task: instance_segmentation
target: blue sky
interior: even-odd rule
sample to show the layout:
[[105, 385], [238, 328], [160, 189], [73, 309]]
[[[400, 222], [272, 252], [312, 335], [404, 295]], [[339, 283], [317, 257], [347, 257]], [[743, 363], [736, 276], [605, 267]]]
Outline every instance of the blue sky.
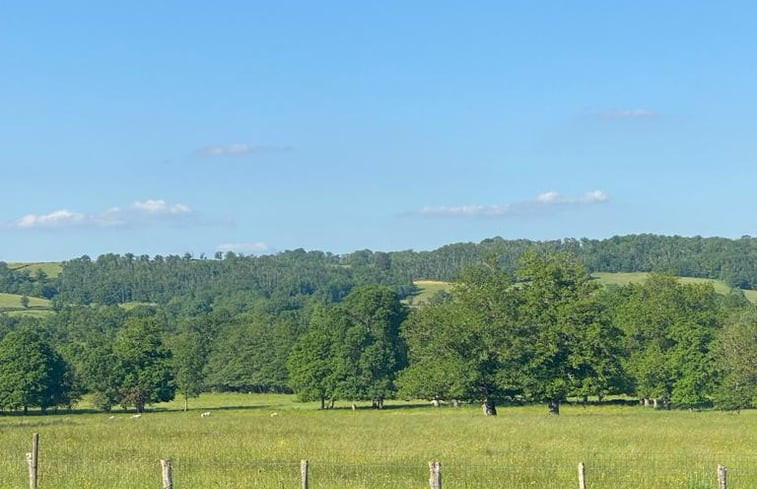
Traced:
[[753, 26], [757, 8], [752, 2], [629, 1], [417, 2], [254, 2], [70, 2], [3, 2], [0, 6], [0, 261], [45, 261], [108, 253], [213, 255], [217, 251], [268, 253], [301, 247], [341, 253], [367, 248], [375, 250], [432, 249], [448, 243], [500, 236], [509, 239], [606, 238], [617, 234], [646, 233], [736, 237], [754, 233], [753, 201], [757, 160], [757, 40]]

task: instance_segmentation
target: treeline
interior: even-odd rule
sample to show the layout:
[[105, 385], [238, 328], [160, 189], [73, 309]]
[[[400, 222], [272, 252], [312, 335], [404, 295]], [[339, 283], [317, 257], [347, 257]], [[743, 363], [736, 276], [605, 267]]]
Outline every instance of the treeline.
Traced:
[[379, 408], [385, 398], [394, 397], [458, 400], [484, 403], [487, 414], [496, 414], [497, 404], [545, 402], [556, 415], [562, 402], [569, 398], [601, 400], [612, 395], [636, 396], [655, 406], [746, 408], [757, 404], [757, 313], [741, 293], [718, 295], [711, 284], [683, 284], [671, 275], [654, 274], [644, 283], [602, 290], [582, 265], [567, 255], [528, 250], [521, 258], [514, 278], [493, 261], [466, 270], [458, 280], [451, 296], [411, 311], [402, 308], [397, 298], [375, 289], [361, 289], [350, 295], [345, 302], [314, 313], [308, 332], [296, 342], [289, 358], [290, 383], [303, 400], [319, 400], [324, 407], [338, 399], [369, 400]]
[[757, 239], [746, 236], [738, 239], [642, 235], [615, 236], [605, 240], [575, 239], [543, 241], [488, 239], [478, 243], [458, 243], [447, 245], [433, 251], [401, 251], [383, 252], [364, 250], [342, 255], [318, 251], [293, 250], [267, 256], [246, 256], [218, 253], [211, 259], [172, 255], [164, 257], [108, 254], [92, 259], [86, 256], [64, 262], [62, 271], [58, 277], [49, 277], [41, 271], [13, 270], [0, 261], [0, 292], [53, 299], [58, 308], [68, 304], [122, 304], [132, 302], [167, 304], [179, 298], [192, 297], [200, 308], [223, 301], [231, 308], [242, 307], [253, 298], [284, 303], [310, 298], [335, 302], [341, 301], [355, 286], [375, 283], [392, 286], [403, 296], [412, 293], [412, 279], [456, 280], [465, 268], [495, 257], [503, 269], [514, 275], [520, 257], [528, 249], [571, 254], [591, 272], [663, 272], [681, 276], [719, 279], [732, 286], [746, 289], [757, 288]]
[[500, 403], [546, 402], [555, 413], [566, 399], [624, 395], [641, 397], [661, 406], [717, 406], [732, 409], [752, 407], [757, 403], [757, 312], [739, 290], [727, 295], [716, 294], [712, 285], [680, 283], [674, 276], [655, 273], [645, 283], [602, 289], [592, 280], [585, 266], [571, 255], [532, 249], [523, 253], [513, 274], [495, 257], [463, 271], [451, 293], [422, 308], [407, 308], [397, 288], [379, 284], [349, 285], [342, 300], [315, 292], [307, 296], [293, 292], [298, 301], [281, 303], [274, 294], [267, 302], [255, 294], [239, 310], [222, 301], [198, 302], [196, 297], [173, 297], [165, 303], [126, 308], [113, 305], [65, 305], [44, 319], [0, 315], [0, 410], [71, 406], [86, 393], [99, 408], [133, 407], [140, 411], [147, 405], [180, 396], [187, 400], [206, 390], [267, 391], [295, 391], [304, 400], [319, 400], [324, 408], [338, 400], [367, 401], [380, 408], [386, 398], [405, 397], [483, 402], [492, 415]]
[[641, 234], [637, 235], [616, 236], [609, 239], [598, 240], [585, 238], [548, 241], [508, 240], [499, 237], [485, 240], [479, 243], [459, 243], [447, 245], [433, 251], [424, 252], [402, 251], [389, 254], [393, 265], [410, 273], [413, 277], [448, 281], [455, 280], [465, 267], [476, 265], [495, 256], [503, 268], [512, 274], [516, 271], [520, 257], [528, 249], [571, 254], [591, 272], [663, 272], [680, 276], [706, 278], [722, 280], [731, 286], [748, 289], [757, 287], [757, 238], [746, 236], [738, 239], [668, 236]]

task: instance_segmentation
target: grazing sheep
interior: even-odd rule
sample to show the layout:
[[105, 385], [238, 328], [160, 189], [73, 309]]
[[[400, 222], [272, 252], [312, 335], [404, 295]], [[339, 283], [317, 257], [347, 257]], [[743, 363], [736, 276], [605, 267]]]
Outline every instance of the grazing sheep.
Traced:
[[431, 400], [431, 405], [434, 407], [439, 407], [440, 405], [440, 401], [436, 399], [432, 399], [434, 400]]
[[141, 417], [141, 414], [136, 414], [131, 416], [132, 419], [137, 419]]
[[211, 416], [211, 412], [203, 412], [201, 415], [201, 417], [207, 417]]
[[277, 412], [274, 412], [270, 414], [271, 417], [275, 417], [279, 415], [278, 414]]

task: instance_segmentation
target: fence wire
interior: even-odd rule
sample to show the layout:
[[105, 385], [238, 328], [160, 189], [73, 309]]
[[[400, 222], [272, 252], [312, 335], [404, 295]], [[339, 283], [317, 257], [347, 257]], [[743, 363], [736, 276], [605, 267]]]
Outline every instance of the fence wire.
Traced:
[[[717, 469], [719, 463], [727, 466], [728, 489], [757, 489], [757, 454], [753, 457], [730, 458], [726, 455], [715, 460], [711, 457], [682, 459], [656, 454], [625, 458], [617, 454], [604, 454], [595, 460], [585, 460], [587, 487], [591, 489], [718, 489]], [[194, 458], [174, 458], [172, 462], [175, 489], [291, 489], [302, 488], [301, 461], [229, 460], [218, 458], [210, 461]], [[531, 463], [501, 464], [446, 464], [441, 460], [444, 489], [528, 489], [562, 489], [578, 487], [578, 464], [537, 461]], [[376, 463], [325, 461], [312, 458], [308, 463], [309, 489], [417, 489], [429, 487], [429, 470], [427, 461], [409, 461], [405, 463]], [[100, 487], [137, 489], [160, 486], [160, 463], [148, 457], [137, 456], [128, 464], [135, 474], [154, 473], [155, 485], [135, 484], [138, 479], [127, 474], [109, 475], [106, 467], [92, 467], [97, 461], [73, 457], [42, 459], [40, 489], [67, 487], [82, 489]], [[21, 484], [0, 480], [0, 488], [25, 487]]]

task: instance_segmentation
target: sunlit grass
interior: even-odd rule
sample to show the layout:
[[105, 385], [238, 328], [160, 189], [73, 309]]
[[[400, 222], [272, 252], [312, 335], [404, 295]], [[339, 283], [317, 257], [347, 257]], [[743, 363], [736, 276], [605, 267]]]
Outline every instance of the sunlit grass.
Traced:
[[42, 270], [48, 277], [57, 277], [62, 272], [62, 263], [58, 262], [30, 262], [26, 263], [9, 263], [7, 264], [10, 269], [19, 270], [25, 270], [34, 275], [38, 270]]
[[[319, 411], [314, 403], [295, 403], [289, 395], [208, 394], [190, 401], [190, 412], [181, 412], [182, 401], [164, 404], [136, 419], [123, 412], [86, 414], [34, 416], [0, 416], [0, 438], [5, 456], [0, 459], [0, 487], [24, 487], [26, 474], [23, 461], [34, 431], [41, 433], [41, 488], [71, 489], [94, 487], [134, 489], [160, 486], [160, 458], [173, 458], [176, 487], [273, 488], [298, 487], [300, 459], [310, 460], [312, 488], [428, 488], [428, 460], [442, 461], [445, 487], [454, 488], [489, 486], [519, 488], [561, 488], [577, 486], [577, 462], [585, 461], [592, 486], [619, 489], [669, 487], [686, 489], [712, 487], [718, 462], [728, 465], [734, 488], [757, 486], [757, 412], [747, 410], [739, 415], [721, 412], [657, 411], [636, 407], [604, 406], [564, 406], [560, 417], [549, 417], [544, 406], [502, 407], [498, 417], [484, 417], [477, 406], [432, 408], [425, 403], [393, 403], [380, 412], [361, 405], [354, 412], [345, 402], [335, 410]], [[199, 416], [204, 410], [213, 413], [208, 417]]]
[[28, 307], [23, 307], [21, 302], [23, 295], [0, 293], [0, 312], [12, 315], [21, 315], [37, 317], [44, 317], [52, 312], [52, 305], [51, 301], [45, 299], [33, 297], [28, 297]]

